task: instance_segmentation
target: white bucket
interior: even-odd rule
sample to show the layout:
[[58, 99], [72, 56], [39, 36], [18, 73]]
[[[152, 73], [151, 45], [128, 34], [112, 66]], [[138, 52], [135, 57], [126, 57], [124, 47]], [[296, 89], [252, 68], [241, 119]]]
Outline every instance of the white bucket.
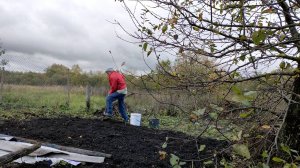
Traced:
[[130, 124], [136, 126], [140, 126], [141, 124], [141, 114], [137, 113], [131, 113], [130, 120]]

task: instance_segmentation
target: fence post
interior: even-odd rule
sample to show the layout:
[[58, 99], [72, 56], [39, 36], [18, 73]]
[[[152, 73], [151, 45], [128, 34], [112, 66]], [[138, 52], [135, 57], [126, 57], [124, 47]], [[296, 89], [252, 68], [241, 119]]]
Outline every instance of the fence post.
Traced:
[[91, 92], [91, 86], [88, 84], [86, 87], [86, 110], [89, 111], [90, 111], [90, 106], [91, 106], [90, 102]]
[[5, 70], [3, 66], [1, 69], [1, 82], [0, 86], [1, 84], [0, 89], [0, 101], [2, 101], [3, 96], [3, 92], [4, 78], [4, 70]]
[[70, 105], [70, 69], [68, 69], [67, 74], [67, 99], [66, 104], [68, 108]]

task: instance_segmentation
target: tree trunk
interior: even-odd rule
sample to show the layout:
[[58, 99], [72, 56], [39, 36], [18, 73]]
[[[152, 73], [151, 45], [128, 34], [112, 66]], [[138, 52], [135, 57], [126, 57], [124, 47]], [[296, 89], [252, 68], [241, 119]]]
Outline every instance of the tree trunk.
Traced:
[[[288, 109], [283, 130], [283, 143], [287, 144], [291, 148], [300, 151], [300, 98], [300, 77], [298, 74], [293, 84], [293, 94], [291, 98], [292, 101], [289, 106]], [[285, 0], [277, 0], [278, 4], [281, 6], [286, 23], [289, 25], [294, 25], [295, 23], [292, 16], [291, 15], [291, 8]], [[290, 26], [289, 28], [290, 34], [291, 32], [292, 39], [298, 39], [299, 39], [300, 35], [296, 27], [297, 26]], [[294, 43], [298, 50], [298, 53], [300, 50], [300, 44], [299, 40], [297, 40]], [[298, 70], [300, 70], [300, 62], [299, 60], [297, 61], [298, 65]]]
[[300, 151], [300, 77], [298, 76], [297, 76], [293, 84], [293, 94], [291, 98], [292, 100], [288, 109], [283, 132], [283, 143], [287, 144], [291, 148]]

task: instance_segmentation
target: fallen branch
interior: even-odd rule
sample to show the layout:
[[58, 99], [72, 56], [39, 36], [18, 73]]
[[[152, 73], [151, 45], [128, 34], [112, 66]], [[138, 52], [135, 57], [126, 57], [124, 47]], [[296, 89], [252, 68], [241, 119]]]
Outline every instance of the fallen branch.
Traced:
[[15, 160], [22, 157], [27, 155], [35, 151], [36, 150], [41, 147], [41, 143], [37, 143], [31, 146], [30, 147], [15, 151], [16, 152], [12, 152], [1, 157], [0, 158], [0, 166], [2, 166]]
[[[45, 146], [69, 152], [81, 154], [92, 156], [99, 156], [108, 158], [112, 158], [110, 157], [113, 155], [104, 153], [101, 152], [88, 150], [82, 149], [71, 147], [63, 146], [55, 144], [49, 143], [41, 143], [43, 147], [44, 146]], [[15, 137], [16, 140], [19, 141], [25, 142], [29, 143], [36, 142], [36, 141], [29, 139], [19, 137]]]

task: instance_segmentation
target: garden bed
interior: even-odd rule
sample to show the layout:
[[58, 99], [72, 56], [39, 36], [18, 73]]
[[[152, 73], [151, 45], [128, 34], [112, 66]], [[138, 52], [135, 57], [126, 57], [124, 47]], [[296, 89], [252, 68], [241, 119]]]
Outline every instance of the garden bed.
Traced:
[[[171, 154], [178, 156], [182, 161], [186, 161], [187, 165], [192, 165], [191, 159], [196, 161], [193, 163], [196, 167], [208, 160], [216, 161], [216, 157], [221, 158], [222, 156], [218, 154], [214, 158], [213, 155], [226, 146], [227, 142], [203, 138], [197, 139], [182, 133], [163, 130], [150, 129], [145, 127], [139, 127], [133, 126], [116, 121], [103, 121], [96, 119], [87, 119], [62, 117], [64, 118], [41, 118], [23, 121], [5, 121], [0, 124], [0, 133], [15, 136], [63, 145], [102, 152], [112, 154], [112, 158], [106, 158], [104, 164], [83, 164], [78, 167], [172, 167], [169, 162]], [[19, 165], [13, 164], [6, 167], [39, 167], [42, 162], [35, 165], [29, 165], [23, 164]], [[199, 153], [196, 145], [206, 145], [205, 149]], [[158, 151], [165, 151], [167, 154], [163, 160]], [[161, 147], [166, 142], [167, 146]], [[166, 136], [168, 140], [166, 141]]]

